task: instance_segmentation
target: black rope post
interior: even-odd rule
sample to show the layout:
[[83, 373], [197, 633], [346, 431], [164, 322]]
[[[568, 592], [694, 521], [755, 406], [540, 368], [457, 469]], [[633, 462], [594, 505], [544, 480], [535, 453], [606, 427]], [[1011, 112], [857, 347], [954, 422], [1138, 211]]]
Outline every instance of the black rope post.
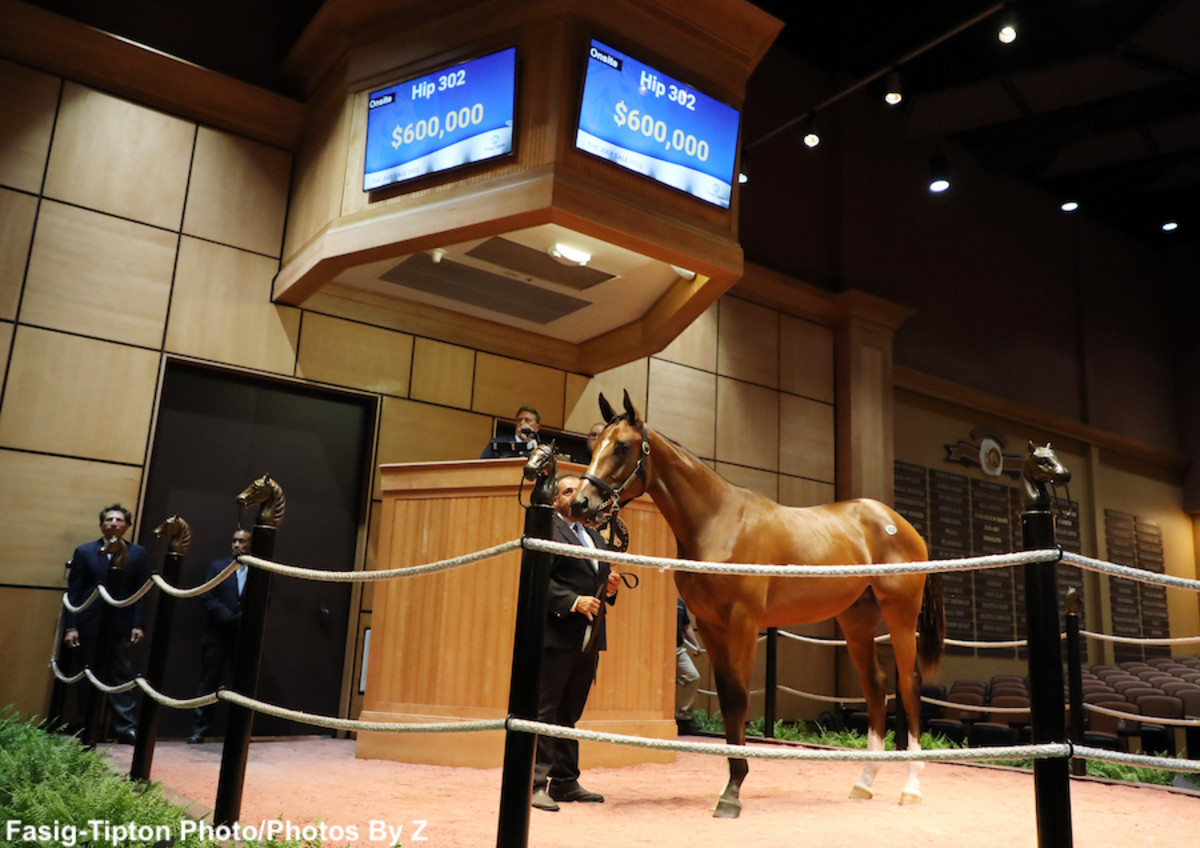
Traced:
[[[525, 549], [522, 556], [516, 617], [508, 710], [510, 717], [537, 720], [539, 689], [549, 579], [553, 560], [551, 554]], [[506, 733], [496, 848], [522, 848], [527, 845], [534, 764], [537, 735], [508, 729]], [[548, 540], [552, 538], [554, 509], [550, 504], [533, 502], [525, 510], [524, 537]]]
[[[1071, 587], [1065, 597], [1066, 650], [1068, 672], [1068, 693], [1070, 709], [1070, 738], [1075, 745], [1084, 745], [1084, 710], [1081, 661], [1082, 651], [1080, 633], [1080, 598], [1077, 589]], [[1082, 758], [1077, 757], [1072, 759], [1072, 774], [1083, 777], [1086, 773], [1086, 761]]]
[[[1026, 608], [1033, 743], [1040, 744], [1066, 741], [1063, 694], [1063, 681], [1057, 597], [1056, 566], [1060, 555], [1048, 561], [1031, 563], [1025, 565]], [[1065, 758], [1035, 759], [1034, 772], [1036, 816], [1039, 848], [1072, 848], [1072, 838], [1068, 764]], [[1028, 506], [1022, 517], [1024, 550], [1052, 549], [1056, 547], [1053, 513], [1048, 506]]]
[[776, 627], [768, 627], [766, 633], [766, 671], [764, 705], [764, 737], [773, 739], [777, 710], [777, 658], [778, 632]]
[[[158, 598], [146, 671], [143, 677], [155, 688], [161, 690], [168, 654], [173, 616], [176, 598], [172, 595], [163, 591]], [[131, 780], [149, 780], [158, 730], [160, 704], [153, 698], [145, 698], [140, 712], [130, 773]], [[163, 579], [173, 586], [178, 585], [183, 555], [169, 551], [165, 554], [162, 572]]]
[[[242, 615], [233, 665], [233, 691], [252, 697], [256, 694], [263, 637], [272, 573], [262, 568], [249, 568], [242, 597]], [[251, 708], [231, 703], [223, 746], [214, 811], [214, 825], [232, 826], [239, 819], [253, 717]], [[277, 527], [257, 523], [252, 530], [250, 552], [256, 558], [272, 560]]]
[[[89, 666], [97, 678], [110, 685], [118, 682], [107, 678], [112, 664], [115, 609], [100, 596], [91, 602], [99, 607], [99, 625], [96, 632], [94, 649], [91, 653], [91, 662]], [[89, 681], [84, 711], [85, 721], [81, 742], [85, 748], [92, 749], [104, 735], [104, 712], [107, 696], [96, 686]], [[118, 570], [110, 566], [106, 573], [104, 585], [112, 594], [111, 585]], [[81, 641], [81, 648], [86, 658], [86, 650]], [[81, 638], [88, 638], [81, 629]]]

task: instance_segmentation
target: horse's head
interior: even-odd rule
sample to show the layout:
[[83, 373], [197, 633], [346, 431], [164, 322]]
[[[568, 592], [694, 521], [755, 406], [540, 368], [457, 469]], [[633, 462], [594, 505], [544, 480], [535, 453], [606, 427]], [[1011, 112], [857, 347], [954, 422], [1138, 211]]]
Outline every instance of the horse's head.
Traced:
[[153, 533], [156, 538], [167, 536], [172, 537], [169, 549], [171, 553], [182, 555], [189, 549], [191, 540], [191, 530], [187, 522], [180, 515], [176, 514], [169, 517], [154, 529]]
[[1060, 461], [1048, 443], [1044, 446], [1036, 446], [1031, 440], [1028, 444], [1029, 455], [1024, 463], [1023, 474], [1026, 492], [1025, 507], [1049, 508], [1050, 499], [1045, 487], [1069, 484], [1072, 474]]
[[237, 497], [237, 501], [241, 507], [262, 502], [257, 519], [258, 525], [278, 527], [283, 521], [286, 507], [286, 500], [281, 486], [266, 473], [246, 487]]
[[[602, 514], [611, 513], [614, 508], [618, 508], [622, 497], [629, 500], [645, 491], [648, 458], [650, 450], [645, 423], [624, 391], [624, 413], [616, 413], [603, 395], [599, 397], [600, 412], [607, 425], [596, 440], [590, 465], [585, 473], [581, 475], [581, 484], [571, 504], [572, 514], [586, 521], [598, 522]], [[636, 479], [642, 483], [634, 492], [626, 492]]]

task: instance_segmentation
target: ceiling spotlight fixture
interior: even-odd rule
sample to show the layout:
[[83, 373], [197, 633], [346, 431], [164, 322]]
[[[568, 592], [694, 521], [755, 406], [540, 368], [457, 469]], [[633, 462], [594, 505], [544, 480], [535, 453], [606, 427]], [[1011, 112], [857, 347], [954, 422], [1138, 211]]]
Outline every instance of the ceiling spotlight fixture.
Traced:
[[1168, 220], [1163, 223], [1161, 227], [1164, 232], [1171, 232], [1177, 230], [1179, 226], [1178, 222], [1174, 220]]
[[438, 247], [440, 248], [435, 248], [429, 251], [429, 254], [433, 263], [436, 264], [440, 263], [446, 255], [445, 249]]
[[821, 140], [817, 127], [817, 122], [815, 113], [810, 113], [808, 130], [803, 138], [803, 143], [810, 148], [814, 148], [820, 144]]
[[1069, 200], [1062, 203], [1060, 207], [1061, 211], [1068, 213], [1076, 211], [1079, 207], [1079, 203], [1073, 200]]
[[1016, 39], [1018, 34], [1016, 16], [1010, 5], [1006, 4], [1000, 20], [1000, 27], [997, 34], [999, 41], [1004, 44], [1012, 44]]
[[739, 168], [737, 178], [739, 184], [745, 184], [749, 182], [749, 154], [744, 151], [739, 163]]
[[687, 281], [693, 280], [696, 276], [696, 272], [676, 265], [670, 265], [671, 269], [681, 278]]
[[903, 98], [900, 75], [898, 70], [893, 69], [887, 76], [884, 98], [886, 103], [893, 106], [899, 104]]
[[947, 191], [951, 185], [948, 174], [948, 165], [946, 157], [942, 154], [935, 154], [930, 161], [930, 174], [929, 191], [936, 193], [941, 193]]
[[738, 176], [738, 184], [745, 184], [749, 182], [749, 176], [743, 171], [739, 171]]
[[590, 254], [582, 250], [576, 249], [560, 243], [555, 243], [548, 251], [550, 256], [564, 265], [585, 266], [592, 258]]

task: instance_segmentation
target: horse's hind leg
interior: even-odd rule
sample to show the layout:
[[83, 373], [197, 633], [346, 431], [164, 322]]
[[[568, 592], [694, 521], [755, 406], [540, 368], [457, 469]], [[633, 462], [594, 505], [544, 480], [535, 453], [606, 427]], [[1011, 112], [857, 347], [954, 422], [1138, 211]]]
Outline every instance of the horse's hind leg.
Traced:
[[[918, 610], [913, 610], [910, 603], [899, 603], [885, 598], [883, 614], [887, 621], [895, 656], [896, 666], [897, 694], [903, 700], [908, 722], [908, 751], [920, 751], [920, 693], [921, 681], [916, 662], [916, 623]], [[920, 804], [923, 799], [920, 787], [920, 775], [924, 768], [924, 762], [915, 760], [908, 763], [908, 771], [899, 804]], [[916, 602], [919, 609], [921, 595], [917, 593]]]
[[[748, 710], [749, 680], [754, 661], [757, 631], [752, 622], [740, 627], [730, 627], [724, 638], [713, 638], [701, 624], [701, 636], [708, 651], [715, 678], [720, 706], [725, 726], [725, 736], [728, 744], [739, 745], [745, 744], [745, 723]], [[741, 812], [740, 788], [748, 772], [747, 759], [729, 757], [729, 780], [714, 808], [714, 818], [737, 818]]]
[[[850, 658], [859, 676], [867, 706], [868, 718], [867, 751], [883, 751], [885, 746], [886, 698], [884, 673], [879, 665], [873, 631], [880, 615], [873, 595], [867, 594], [837, 618], [845, 634]], [[879, 762], [867, 762], [858, 781], [851, 789], [850, 798], [867, 799], [873, 797], [872, 785], [880, 766]]]

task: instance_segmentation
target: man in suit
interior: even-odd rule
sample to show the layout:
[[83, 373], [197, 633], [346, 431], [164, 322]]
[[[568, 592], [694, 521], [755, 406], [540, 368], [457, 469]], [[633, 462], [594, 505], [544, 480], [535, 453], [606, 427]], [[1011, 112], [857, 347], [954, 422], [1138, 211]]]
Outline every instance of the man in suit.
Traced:
[[[131, 513], [119, 504], [114, 504], [100, 511], [101, 539], [76, 547], [69, 566], [68, 597], [73, 605], [81, 604], [100, 584], [106, 586], [112, 596], [119, 600], [133, 595], [149, 579], [145, 547], [122, 540], [131, 523]], [[97, 675], [111, 685], [124, 683], [134, 677], [130, 659], [130, 646], [141, 641], [144, 635], [144, 598], [126, 608], [109, 607], [101, 597], [79, 613], [65, 612], [63, 642], [71, 649], [82, 648], [84, 660], [89, 666], [95, 665], [102, 618], [106, 616], [111, 623], [108, 668], [94, 668]], [[134, 690], [109, 695], [114, 717], [114, 729], [118, 742], [125, 744], [135, 744], [137, 722], [137, 702]]]
[[[538, 719], [543, 722], [573, 727], [583, 712], [596, 673], [599, 652], [606, 649], [605, 607], [614, 604], [620, 577], [611, 573], [609, 564], [590, 558], [554, 555], [549, 585], [540, 683]], [[603, 796], [579, 785], [578, 741], [539, 735], [537, 742], [532, 807], [557, 812], [559, 801], [603, 802]], [[577, 476], [565, 475], [558, 478], [553, 537], [555, 541], [604, 549], [604, 540], [596, 530], [575, 523], [570, 513], [570, 502], [581, 482]]]
[[479, 458], [493, 458], [527, 456], [537, 447], [540, 427], [540, 414], [532, 407], [523, 406], [518, 409], [514, 423], [514, 434], [512, 438], [498, 438], [490, 441]]
[[[201, 648], [201, 674], [196, 695], [207, 695], [217, 690], [226, 665], [232, 661], [241, 620], [241, 597], [244, 589], [248, 567], [241, 564], [230, 576], [202, 595], [205, 610], [206, 622]], [[234, 532], [231, 542], [231, 555], [211, 562], [204, 582], [211, 580], [231, 564], [236, 557], [250, 550], [251, 532], [239, 528]], [[195, 708], [192, 734], [187, 740], [189, 744], [200, 744], [211, 726], [216, 704]]]

